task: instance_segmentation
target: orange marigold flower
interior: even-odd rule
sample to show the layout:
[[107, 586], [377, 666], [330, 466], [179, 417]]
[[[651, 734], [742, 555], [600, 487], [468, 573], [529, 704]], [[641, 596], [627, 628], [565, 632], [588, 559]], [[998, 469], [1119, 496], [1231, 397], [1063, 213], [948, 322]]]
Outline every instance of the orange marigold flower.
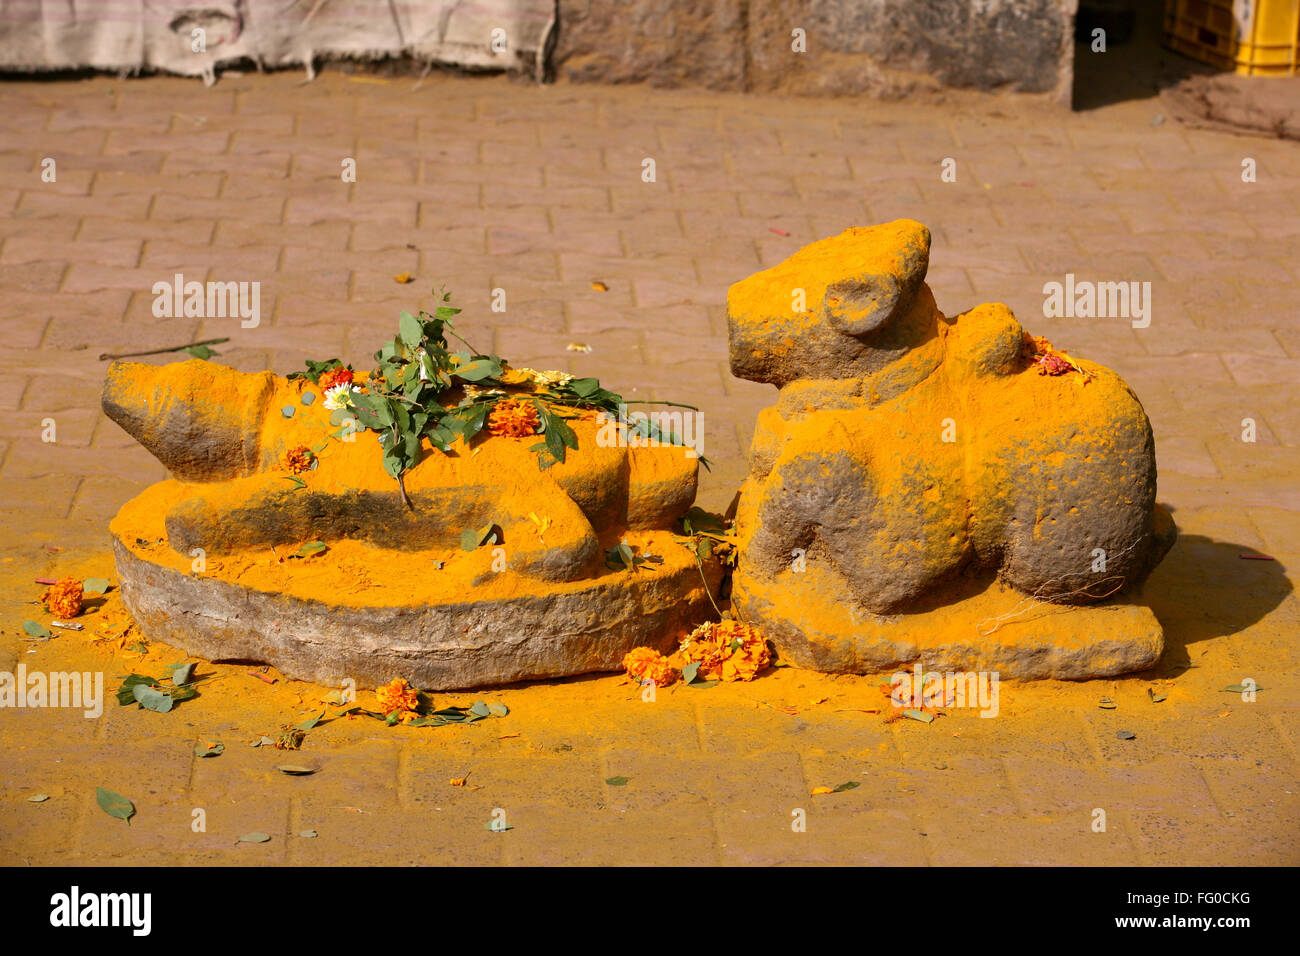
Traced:
[[625, 656], [622, 663], [629, 676], [640, 683], [650, 682], [661, 687], [670, 685], [676, 680], [677, 674], [669, 658], [651, 648], [642, 646], [634, 649]]
[[351, 384], [355, 378], [352, 370], [342, 367], [336, 367], [326, 371], [320, 375], [317, 384], [323, 390], [342, 384]]
[[59, 618], [69, 618], [77, 616], [83, 611], [83, 583], [75, 578], [70, 577], [61, 579], [46, 589], [43, 600], [49, 612]]
[[306, 446], [296, 446], [286, 452], [284, 461], [286, 466], [292, 474], [299, 474], [310, 469], [315, 461], [315, 454]]
[[503, 399], [494, 404], [488, 416], [487, 423], [490, 433], [495, 436], [524, 437], [536, 434], [539, 423], [537, 410], [533, 402], [516, 399]]
[[733, 620], [703, 623], [684, 639], [676, 656], [685, 664], [699, 663], [699, 677], [724, 681], [751, 680], [771, 663], [771, 655], [765, 638], [749, 625]]
[[382, 713], [386, 717], [396, 711], [400, 713], [404, 723], [417, 716], [417, 709], [419, 702], [417, 690], [410, 687], [406, 679], [398, 677], [388, 684], [377, 688], [375, 692]]

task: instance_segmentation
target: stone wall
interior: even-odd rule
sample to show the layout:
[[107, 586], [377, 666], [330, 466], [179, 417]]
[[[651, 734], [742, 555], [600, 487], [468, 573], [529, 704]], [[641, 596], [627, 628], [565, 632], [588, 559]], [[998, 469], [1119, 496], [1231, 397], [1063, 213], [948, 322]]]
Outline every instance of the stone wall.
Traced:
[[[946, 87], [1053, 94], [1067, 103], [1072, 80], [1073, 23], [1078, 0], [558, 0], [558, 32], [551, 62], [557, 76], [579, 82], [644, 82], [658, 86], [690, 86], [721, 90], [893, 96]], [[803, 30], [805, 51], [796, 53], [794, 30]]]

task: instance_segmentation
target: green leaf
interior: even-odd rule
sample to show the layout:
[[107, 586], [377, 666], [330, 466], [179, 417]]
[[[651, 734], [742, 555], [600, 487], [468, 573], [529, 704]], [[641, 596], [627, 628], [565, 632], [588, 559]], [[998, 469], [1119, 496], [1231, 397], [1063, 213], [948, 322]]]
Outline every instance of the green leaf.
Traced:
[[419, 356], [419, 367], [428, 381], [433, 382], [439, 379], [439, 370], [433, 357], [427, 350]]
[[305, 365], [307, 371], [303, 373], [292, 373], [287, 378], [306, 378], [314, 385], [318, 385], [320, 376], [325, 372], [333, 368], [341, 367], [343, 363], [337, 357], [329, 360], [321, 361], [306, 360]]
[[223, 742], [200, 742], [194, 747], [194, 752], [197, 757], [204, 758], [209, 758], [218, 756], [224, 753], [225, 748]]
[[568, 389], [581, 398], [587, 398], [601, 391], [599, 380], [595, 378], [583, 378], [579, 379], [574, 379], [568, 382]]
[[24, 631], [32, 637], [49, 639], [53, 637], [53, 633], [49, 629], [35, 621], [31, 620], [25, 620], [22, 625]]
[[1224, 692], [1237, 693], [1257, 692], [1265, 688], [1258, 686], [1247, 686], [1240, 684], [1235, 684], [1224, 688]]
[[460, 546], [463, 550], [471, 552], [476, 550], [484, 544], [490, 541], [494, 544], [502, 543], [503, 539], [503, 534], [496, 523], [492, 523], [477, 529], [468, 529], [461, 533]]
[[47, 801], [51, 798], [46, 794], [36, 794], [27, 798], [27, 802], [38, 803], [42, 803]]
[[287, 775], [300, 776], [312, 775], [317, 772], [320, 768], [312, 768], [299, 765], [281, 765], [276, 768], [279, 772]]
[[305, 830], [299, 832], [298, 836], [302, 838], [312, 839], [317, 837], [318, 835], [317, 831], [313, 829]]
[[401, 311], [399, 318], [399, 334], [402, 342], [413, 352], [418, 348], [424, 335], [423, 326], [417, 318], [407, 311]]
[[204, 345], [192, 345], [184, 348], [183, 351], [196, 359], [205, 360], [209, 359], [213, 356], [220, 354], [212, 349]]
[[240, 836], [238, 842], [244, 843], [261, 844], [269, 842], [271, 838], [268, 834], [259, 831], [255, 831]]
[[860, 786], [859, 782], [855, 781], [848, 781], [833, 788], [832, 793], [838, 793], [854, 789]]
[[189, 683], [193, 675], [196, 664], [193, 662], [188, 662], [175, 669], [172, 674], [172, 681], [174, 685], [178, 687]]
[[135, 686], [140, 685], [159, 687], [159, 683], [156, 679], [143, 675], [133, 673], [127, 676], [117, 692], [117, 699], [120, 705], [126, 705], [137, 702], [133, 692]]
[[1119, 730], [1116, 735], [1119, 740], [1131, 740], [1136, 739], [1136, 735], [1134, 732], [1126, 730]]
[[696, 661], [688, 664], [682, 668], [681, 674], [683, 682], [688, 685], [692, 684], [696, 680], [700, 666], [700, 662]]
[[466, 382], [473, 383], [500, 376], [503, 370], [500, 361], [493, 358], [487, 359], [478, 359], [458, 366], [452, 370], [452, 375]]
[[1098, 705], [1100, 709], [1115, 710], [1117, 706], [1110, 698], [1103, 697], [1100, 700]]
[[546, 442], [542, 442], [529, 447], [530, 451], [537, 453], [539, 471], [544, 471], [564, 460], [551, 453]]
[[108, 815], [125, 821], [129, 824], [130, 818], [135, 814], [136, 809], [132, 801], [117, 793], [97, 786], [96, 793], [96, 799], [98, 804]]
[[509, 714], [509, 710], [507, 706], [501, 703], [496, 702], [488, 704], [488, 708], [491, 713], [498, 717], [504, 717]]
[[304, 558], [325, 552], [329, 548], [323, 541], [313, 541], [302, 545], [295, 553], [296, 556]]
[[704, 533], [724, 534], [726, 530], [725, 519], [698, 506], [692, 506], [681, 519], [687, 534]]
[[620, 787], [628, 785], [629, 778], [624, 776], [614, 776], [609, 778], [606, 778], [605, 783], [610, 786], [616, 786]]
[[142, 708], [155, 712], [162, 713], [170, 712], [175, 703], [172, 697], [146, 684], [141, 683], [135, 685], [132, 689], [133, 696]]
[[369, 428], [376, 429], [390, 427], [394, 422], [392, 411], [388, 400], [379, 395], [358, 393], [354, 392], [348, 406], [353, 409], [360, 421]]
[[83, 591], [88, 594], [91, 593], [98, 593], [102, 594], [107, 592], [111, 586], [109, 580], [102, 578], [93, 578], [86, 578], [83, 584]]
[[480, 700], [475, 702], [469, 709], [468, 712], [476, 716], [485, 718], [491, 715], [491, 711], [486, 703]]
[[484, 828], [490, 831], [497, 832], [502, 832], [513, 829], [514, 827], [504, 823], [496, 818], [494, 818], [486, 823]]
[[1148, 695], [1152, 703], [1157, 703], [1165, 701], [1167, 699], [1167, 695], [1162, 692], [1158, 692], [1152, 688], [1148, 688]]
[[903, 713], [906, 717], [928, 724], [934, 720], [934, 715], [920, 710], [912, 709], [906, 709]]
[[294, 484], [294, 488], [291, 490], [299, 490], [306, 487], [306, 483], [300, 478], [296, 476], [282, 476]]
[[178, 703], [191, 699], [198, 696], [198, 692], [192, 683], [178, 687], [174, 687], [168, 691], [164, 691], [170, 697], [173, 702]]
[[554, 431], [561, 438], [563, 445], [570, 449], [574, 450], [578, 450], [578, 442], [576, 434], [564, 419], [556, 415], [551, 415], [551, 424]]
[[319, 723], [325, 716], [325, 710], [323, 710], [316, 717], [310, 718], [297, 726], [296, 730], [309, 731], [319, 724]]

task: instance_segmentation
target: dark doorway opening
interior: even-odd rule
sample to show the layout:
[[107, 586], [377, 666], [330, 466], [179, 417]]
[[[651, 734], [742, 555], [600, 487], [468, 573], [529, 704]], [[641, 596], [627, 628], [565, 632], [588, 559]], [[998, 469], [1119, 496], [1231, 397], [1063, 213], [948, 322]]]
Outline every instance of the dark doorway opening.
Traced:
[[[1221, 71], [1161, 46], [1165, 15], [1165, 0], [1081, 0], [1076, 21], [1073, 97], [1073, 107], [1077, 110], [1089, 110], [1117, 102], [1151, 98], [1191, 76], [1215, 74]], [[1105, 52], [1094, 51], [1097, 29], [1105, 32]]]

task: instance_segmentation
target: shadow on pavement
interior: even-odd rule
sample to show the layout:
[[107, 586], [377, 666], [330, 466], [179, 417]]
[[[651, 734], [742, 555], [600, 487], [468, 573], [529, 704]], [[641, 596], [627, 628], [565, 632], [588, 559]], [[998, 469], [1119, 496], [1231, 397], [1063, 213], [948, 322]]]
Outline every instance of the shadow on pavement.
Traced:
[[1294, 589], [1283, 565], [1277, 560], [1243, 559], [1242, 554], [1257, 554], [1255, 547], [1222, 541], [1195, 534], [1180, 534], [1172, 550], [1144, 585], [1140, 597], [1149, 604], [1165, 630], [1166, 650], [1155, 670], [1161, 676], [1173, 676], [1195, 665], [1204, 652], [1193, 649], [1192, 645], [1215, 638], [1233, 635], [1254, 625], [1279, 606]]

